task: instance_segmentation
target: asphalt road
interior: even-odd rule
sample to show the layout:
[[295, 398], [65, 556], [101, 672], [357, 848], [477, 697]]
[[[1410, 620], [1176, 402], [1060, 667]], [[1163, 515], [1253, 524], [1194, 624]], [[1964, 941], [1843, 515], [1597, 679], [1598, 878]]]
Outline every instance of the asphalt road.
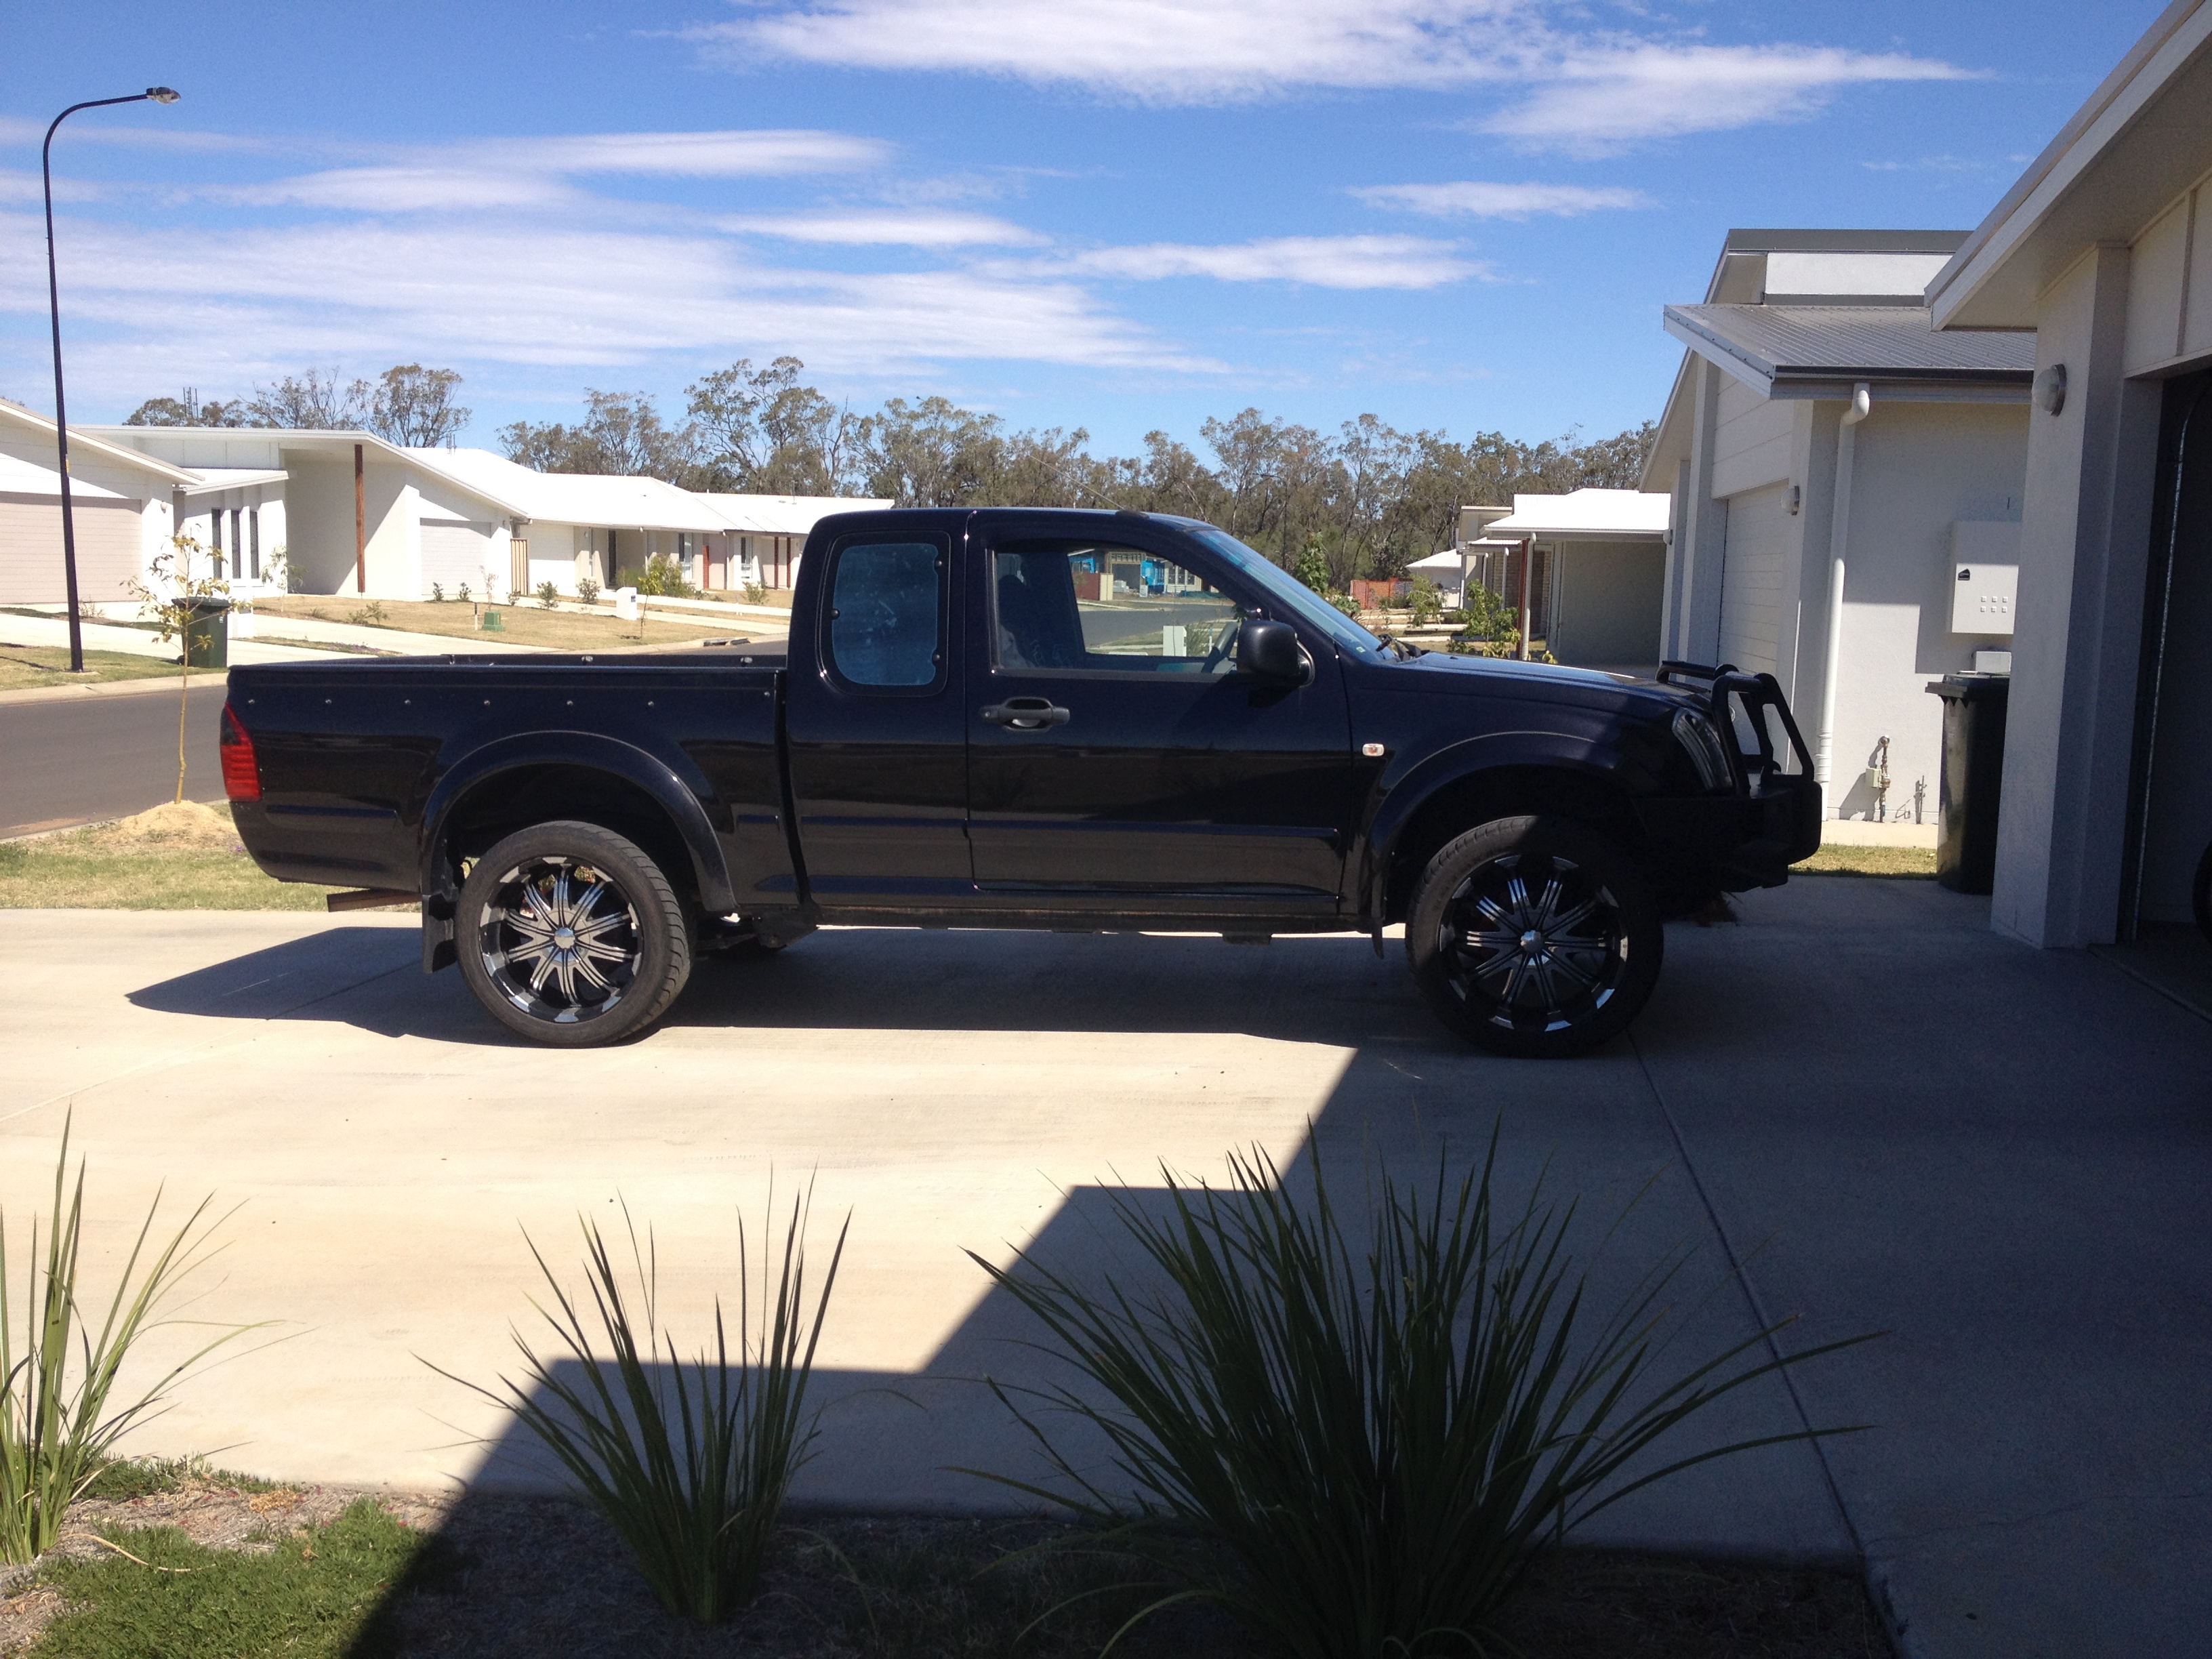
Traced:
[[[0, 704], [0, 838], [128, 815], [172, 799], [176, 787], [178, 712], [176, 695], [151, 694]], [[217, 751], [220, 713], [225, 696], [222, 682], [212, 678], [190, 693], [188, 706], [186, 797], [212, 802], [223, 798]]]

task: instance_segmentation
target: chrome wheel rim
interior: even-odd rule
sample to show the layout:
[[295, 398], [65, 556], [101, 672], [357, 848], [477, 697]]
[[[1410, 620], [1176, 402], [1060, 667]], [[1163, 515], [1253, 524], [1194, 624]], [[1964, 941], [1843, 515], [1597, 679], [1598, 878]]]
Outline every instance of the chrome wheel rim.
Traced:
[[617, 1006], [635, 985], [644, 949], [637, 911], [626, 894], [605, 872], [579, 860], [548, 854], [523, 860], [501, 875], [479, 913], [477, 945], [488, 979], [510, 1004], [534, 1019], [567, 1025], [599, 1018]]
[[1622, 909], [1611, 890], [1571, 860], [1555, 854], [1509, 854], [1480, 866], [1460, 883], [1445, 906], [1437, 945], [1446, 982], [1477, 1018], [1503, 1029], [1534, 1033], [1565, 1030], [1593, 1016], [1613, 997], [1627, 965], [1629, 945]]

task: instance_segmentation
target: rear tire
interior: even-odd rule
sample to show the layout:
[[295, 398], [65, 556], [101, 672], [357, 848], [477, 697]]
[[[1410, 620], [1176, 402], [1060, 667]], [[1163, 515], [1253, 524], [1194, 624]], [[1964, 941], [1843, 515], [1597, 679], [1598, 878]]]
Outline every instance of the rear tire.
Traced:
[[1497, 819], [1461, 836], [1435, 854], [1421, 877], [1407, 922], [1407, 951], [1418, 988], [1444, 1024], [1483, 1048], [1516, 1057], [1562, 1057], [1586, 1052], [1620, 1035], [1640, 1011], [1656, 985], [1662, 955], [1662, 917], [1649, 883], [1626, 853], [1607, 839], [1577, 823], [1538, 816]]
[[617, 1042], [648, 1026], [665, 1012], [688, 981], [693, 960], [691, 922], [684, 903], [655, 862], [633, 842], [600, 825], [555, 820], [507, 836], [478, 859], [462, 888], [455, 921], [455, 944], [464, 977], [485, 1009], [513, 1032], [549, 1045], [580, 1048]]

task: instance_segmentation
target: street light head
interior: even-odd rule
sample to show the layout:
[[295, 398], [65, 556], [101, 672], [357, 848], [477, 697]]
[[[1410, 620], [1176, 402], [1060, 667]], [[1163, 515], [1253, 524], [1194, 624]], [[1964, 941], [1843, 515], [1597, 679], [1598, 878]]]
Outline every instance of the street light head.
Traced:
[[148, 99], [164, 105], [172, 104], [179, 100], [180, 94], [174, 90], [165, 87], [149, 88], [144, 96]]

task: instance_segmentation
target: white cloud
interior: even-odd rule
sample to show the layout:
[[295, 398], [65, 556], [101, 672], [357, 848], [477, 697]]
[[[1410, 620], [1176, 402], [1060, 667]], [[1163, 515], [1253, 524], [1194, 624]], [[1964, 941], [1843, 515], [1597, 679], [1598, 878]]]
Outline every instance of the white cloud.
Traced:
[[1522, 220], [1536, 216], [1574, 216], [1596, 210], [1647, 208], [1655, 204], [1643, 192], [1623, 187], [1477, 181], [1357, 186], [1348, 193], [1371, 204], [1438, 217], [1457, 216]]
[[1340, 289], [1425, 289], [1471, 277], [1490, 279], [1494, 270], [1485, 262], [1466, 259], [1454, 243], [1407, 236], [1353, 235], [1270, 238], [1230, 245], [1155, 244], [1097, 249], [1052, 261], [1037, 261], [1034, 268], [1146, 281], [1195, 276], [1228, 282], [1284, 281]]
[[[134, 400], [180, 376], [204, 385], [218, 375], [240, 384], [295, 370], [302, 362], [436, 361], [624, 368], [665, 353], [795, 354], [823, 373], [872, 374], [952, 359], [1024, 361], [1095, 368], [1212, 372], [1223, 366], [1173, 346], [1064, 276], [962, 270], [853, 274], [756, 264], [726, 236], [594, 229], [586, 243], [550, 234], [549, 222], [505, 218], [401, 222], [372, 220], [240, 229], [227, 234], [223, 259], [177, 258], [171, 232], [73, 218], [61, 227], [70, 268], [72, 374], [91, 393]], [[36, 216], [0, 214], [0, 309], [43, 315], [45, 294]]]
[[1486, 84], [1527, 88], [1527, 95], [1480, 124], [1531, 146], [1595, 150], [1630, 141], [1803, 116], [1841, 88], [1864, 82], [1958, 78], [1962, 71], [1932, 59], [1784, 45], [1727, 46], [1555, 26], [1552, 13], [1583, 14], [1543, 0], [816, 0], [689, 31], [711, 58], [749, 67], [765, 58], [879, 70], [975, 72], [1065, 85], [1153, 103], [1219, 103], [1313, 89], [1450, 89]]
[[885, 165], [895, 151], [882, 141], [830, 131], [765, 130], [582, 135], [417, 147], [392, 154], [374, 165], [335, 168], [226, 191], [229, 199], [258, 204], [286, 204], [382, 213], [460, 211], [546, 206], [578, 198], [568, 178], [607, 174], [716, 179], [847, 172]]
[[620, 174], [715, 178], [801, 174], [857, 169], [885, 164], [893, 155], [893, 147], [884, 141], [831, 131], [803, 130], [733, 131], [614, 133], [521, 139], [454, 146], [459, 155], [492, 165], [571, 174]]
[[1637, 141], [1800, 118], [1817, 112], [1841, 88], [1859, 83], [1966, 79], [1965, 73], [1945, 64], [1896, 54], [1871, 55], [1831, 48], [1644, 46], [1568, 55], [1521, 103], [1477, 122], [1478, 130], [1516, 140], [1528, 148], [1607, 154]]
[[714, 221], [719, 228], [734, 232], [808, 243], [852, 246], [899, 246], [921, 247], [1041, 246], [1049, 239], [1001, 218], [974, 213], [855, 210], [784, 216], [728, 216]]

